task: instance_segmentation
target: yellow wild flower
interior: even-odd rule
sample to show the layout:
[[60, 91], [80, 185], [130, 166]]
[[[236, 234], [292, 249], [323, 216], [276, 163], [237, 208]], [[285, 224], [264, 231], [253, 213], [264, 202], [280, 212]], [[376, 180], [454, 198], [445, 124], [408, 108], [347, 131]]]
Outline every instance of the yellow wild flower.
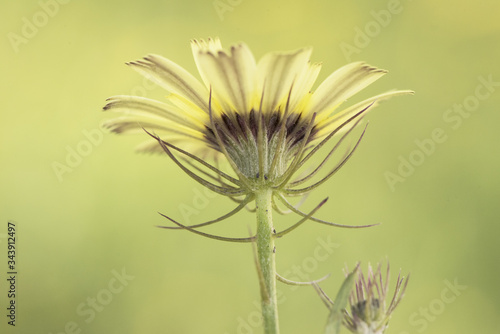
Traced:
[[[340, 108], [345, 101], [384, 75], [385, 71], [360, 62], [348, 64], [335, 71], [314, 90], [313, 87], [321, 67], [318, 63], [310, 63], [311, 47], [289, 52], [274, 52], [266, 54], [257, 62], [248, 47], [241, 42], [225, 50], [218, 39], [192, 40], [191, 46], [201, 81], [172, 61], [157, 55], [150, 55], [127, 64], [170, 93], [163, 102], [136, 96], [114, 96], [109, 98], [104, 111], [117, 112], [120, 116], [107, 121], [104, 126], [117, 133], [134, 133], [146, 131], [152, 138], [140, 146], [138, 151], [151, 152], [164, 152], [189, 176], [212, 191], [230, 198], [238, 203], [237, 207], [223, 216], [200, 224], [187, 226], [163, 215], [178, 226], [162, 228], [180, 228], [210, 238], [233, 242], [254, 242], [261, 295], [265, 334], [279, 334], [276, 287], [276, 277], [285, 282], [295, 284], [314, 284], [290, 281], [277, 275], [275, 264], [275, 239], [287, 234], [308, 220], [334, 226], [353, 227], [331, 223], [312, 216], [325, 203], [326, 198], [307, 215], [287, 201], [287, 196], [304, 196], [321, 185], [339, 170], [351, 156], [360, 142], [362, 135], [353, 147], [345, 152], [342, 158], [323, 174], [322, 170], [343, 141], [375, 104], [390, 97], [413, 93], [406, 90], [383, 93], [345, 108]], [[254, 201], [257, 220], [257, 230], [254, 236], [243, 238], [229, 238], [201, 232], [198, 228], [229, 218]], [[271, 222], [273, 209], [284, 214], [277, 200], [290, 211], [303, 217], [300, 221], [278, 233]], [[335, 135], [338, 141], [318, 164], [305, 174], [298, 172]], [[231, 172], [225, 172], [218, 168], [218, 160], [230, 164]]]
[[[154, 138], [138, 147], [141, 152], [165, 152], [187, 173], [197, 181], [217, 193], [231, 197], [240, 203], [235, 212], [254, 200], [255, 191], [264, 188], [273, 189], [273, 201], [277, 198], [289, 209], [304, 216], [287, 201], [284, 197], [304, 195], [322, 184], [338, 170], [352, 154], [357, 145], [319, 181], [300, 187], [314, 176], [322, 168], [337, 146], [328, 155], [310, 174], [293, 180], [297, 171], [336, 133], [343, 134], [341, 141], [376, 103], [393, 96], [411, 94], [411, 90], [393, 91], [375, 96], [346, 108], [339, 109], [346, 100], [386, 74], [387, 72], [361, 62], [348, 64], [335, 71], [313, 91], [313, 86], [322, 64], [310, 62], [311, 47], [289, 52], [274, 52], [266, 54], [257, 63], [249, 48], [242, 42], [225, 50], [218, 39], [191, 41], [192, 51], [202, 82], [175, 63], [158, 55], [150, 55], [127, 64], [156, 83], [170, 93], [163, 102], [141, 97], [120, 95], [109, 98], [104, 110], [118, 112], [123, 116], [106, 121], [105, 126], [115, 133], [134, 133], [145, 130]], [[223, 172], [207, 162], [220, 159], [228, 161], [234, 172], [233, 176]], [[173, 152], [190, 159], [179, 159]], [[202, 177], [199, 169], [202, 165], [205, 169]], [[193, 167], [195, 160], [199, 165]]]

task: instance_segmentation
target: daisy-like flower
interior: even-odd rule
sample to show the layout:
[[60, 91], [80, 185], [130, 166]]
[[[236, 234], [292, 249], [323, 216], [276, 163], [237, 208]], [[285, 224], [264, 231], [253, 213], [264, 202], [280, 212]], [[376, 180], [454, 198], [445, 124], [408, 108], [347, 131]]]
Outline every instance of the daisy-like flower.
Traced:
[[[248, 47], [242, 43], [234, 45], [228, 50], [223, 49], [218, 39], [192, 41], [192, 51], [202, 82], [175, 63], [158, 55], [150, 55], [127, 64], [156, 83], [170, 93], [163, 102], [137, 96], [116, 96], [109, 98], [105, 110], [122, 114], [104, 123], [106, 127], [117, 133], [133, 133], [145, 131], [153, 138], [139, 147], [140, 152], [164, 152], [193, 179], [215, 192], [229, 197], [239, 203], [235, 209], [219, 218], [196, 225], [186, 226], [164, 215], [178, 226], [165, 228], [181, 228], [209, 238], [234, 242], [255, 242], [265, 334], [279, 334], [277, 309], [275, 257], [275, 239], [293, 230], [307, 220], [335, 226], [350, 227], [316, 219], [313, 215], [326, 200], [322, 202], [308, 215], [287, 201], [286, 197], [306, 195], [329, 179], [352, 155], [360, 140], [318, 180], [314, 180], [345, 138], [376, 103], [393, 96], [408, 94], [412, 91], [393, 91], [370, 98], [346, 108], [339, 109], [346, 100], [384, 75], [386, 71], [359, 62], [346, 65], [333, 73], [313, 91], [313, 86], [320, 70], [320, 64], [310, 62], [311, 48], [305, 48], [290, 52], [277, 52], [266, 54], [257, 63]], [[201, 232], [198, 228], [223, 220], [233, 215], [254, 201], [257, 220], [257, 231], [255, 236], [243, 238], [228, 238]], [[277, 205], [276, 198], [290, 211], [303, 217], [299, 222], [277, 233], [272, 224], [272, 211], [285, 212]], [[303, 166], [336, 134], [339, 140], [317, 166], [304, 175], [297, 175]], [[229, 162], [232, 172], [224, 172], [212, 164], [220, 160]]]
[[[218, 39], [192, 40], [192, 51], [202, 82], [175, 63], [158, 55], [150, 55], [127, 64], [166, 90], [170, 93], [163, 102], [141, 97], [120, 95], [109, 98], [104, 110], [118, 112], [123, 116], [106, 121], [105, 126], [115, 133], [134, 133], [146, 131], [154, 138], [138, 147], [141, 152], [165, 152], [190, 176], [215, 192], [231, 197], [240, 203], [237, 211], [253, 200], [256, 191], [263, 188], [272, 189], [273, 199], [278, 198], [288, 209], [306, 217], [288, 202], [285, 197], [305, 195], [323, 183], [339, 169], [352, 154], [357, 144], [319, 181], [312, 182], [312, 177], [322, 169], [338, 144], [312, 172], [300, 178], [292, 179], [298, 170], [334, 135], [341, 133], [341, 142], [365, 114], [379, 102], [393, 96], [411, 94], [411, 91], [393, 91], [372, 97], [349, 107], [340, 110], [341, 105], [353, 95], [383, 76], [387, 72], [361, 62], [351, 63], [335, 71], [313, 91], [313, 87], [322, 64], [310, 62], [311, 48], [305, 48], [290, 52], [275, 52], [264, 55], [257, 63], [248, 47], [242, 43], [234, 45], [228, 50], [223, 49]], [[222, 158], [230, 163], [234, 173], [230, 175], [206, 163]], [[181, 160], [176, 154], [186, 158]], [[303, 186], [308, 180], [311, 184]]]
[[344, 319], [344, 324], [352, 333], [361, 334], [383, 334], [388, 326], [391, 314], [403, 298], [407, 285], [409, 276], [405, 279], [399, 274], [397, 280], [394, 294], [390, 302], [386, 300], [388, 296], [389, 274], [389, 264], [387, 267], [386, 278], [384, 283], [380, 263], [375, 273], [370, 265], [368, 269], [367, 277], [360, 273], [353, 292], [351, 294], [349, 302], [351, 311], [346, 313]]

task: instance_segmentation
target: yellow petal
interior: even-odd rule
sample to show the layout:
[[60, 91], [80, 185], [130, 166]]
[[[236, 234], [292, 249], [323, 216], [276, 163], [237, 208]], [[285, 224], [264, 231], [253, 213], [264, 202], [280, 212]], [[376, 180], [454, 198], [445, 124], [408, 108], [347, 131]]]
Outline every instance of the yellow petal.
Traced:
[[169, 60], [160, 56], [151, 54], [140, 60], [128, 63], [126, 63], [142, 74], [168, 91], [178, 94], [191, 101], [200, 108], [208, 111], [208, 89], [188, 72], [180, 66]]
[[295, 51], [289, 52], [278, 52], [266, 54], [258, 63], [257, 67], [258, 77], [258, 87], [259, 91], [263, 91], [263, 95], [262, 108], [264, 113], [269, 113], [275, 110], [280, 104], [284, 104], [293, 84], [301, 74], [308, 72], [308, 66], [312, 48], [306, 48]]
[[410, 95], [415, 93], [410, 90], [400, 90], [398, 91], [390, 91], [367, 99], [351, 106], [339, 112], [333, 114], [328, 117], [322, 122], [317, 127], [318, 132], [316, 136], [321, 137], [331, 132], [351, 117], [368, 106], [373, 103], [371, 109], [379, 103], [385, 100], [395, 96]]
[[140, 118], [142, 117], [154, 119], [163, 118], [198, 131], [203, 131], [204, 127], [204, 124], [200, 122], [198, 118], [192, 116], [186, 112], [184, 112], [190, 108], [181, 109], [174, 105], [167, 104], [154, 100], [142, 97], [134, 96], [119, 95], [108, 98], [106, 106], [104, 108], [105, 111], [119, 112], [123, 112], [125, 115]]
[[309, 107], [311, 113], [326, 113], [330, 112], [339, 105], [352, 96], [384, 75], [387, 71], [376, 68], [361, 62], [356, 62], [344, 66], [333, 73], [323, 82], [313, 94], [311, 98]]
[[203, 80], [207, 86], [212, 88], [212, 93], [215, 101], [217, 101], [226, 112], [235, 111], [242, 113], [248, 112], [252, 108], [253, 95], [255, 91], [255, 75], [256, 65], [254, 57], [248, 47], [244, 44], [240, 44], [232, 46], [229, 52], [224, 51], [212, 43], [207, 45], [200, 46], [200, 42], [192, 42], [193, 52], [198, 69]]
[[[204, 110], [202, 110], [190, 101], [177, 94], [171, 94], [166, 97], [166, 100], [176, 108], [178, 112], [183, 114], [184, 116], [197, 123], [204, 128], [210, 125], [210, 121], [209, 114]], [[220, 108], [212, 102], [212, 110], [216, 109], [219, 110]]]
[[297, 76], [297, 78], [294, 82], [290, 100], [290, 107], [289, 105], [291, 111], [302, 111], [301, 103], [309, 99], [311, 89], [320, 71], [321, 67], [321, 63], [309, 63], [305, 68], [304, 66], [303, 72]]

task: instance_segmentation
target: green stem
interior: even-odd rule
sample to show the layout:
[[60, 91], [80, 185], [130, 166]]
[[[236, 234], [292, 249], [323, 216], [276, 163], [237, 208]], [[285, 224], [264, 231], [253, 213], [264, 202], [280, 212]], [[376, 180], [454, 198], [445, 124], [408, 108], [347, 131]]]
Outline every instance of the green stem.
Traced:
[[265, 334], [279, 334], [279, 329], [277, 305], [276, 288], [275, 245], [274, 247], [275, 232], [272, 220], [272, 190], [267, 188], [255, 192], [257, 219], [257, 249], [259, 277], [260, 284], [262, 312], [264, 323]]

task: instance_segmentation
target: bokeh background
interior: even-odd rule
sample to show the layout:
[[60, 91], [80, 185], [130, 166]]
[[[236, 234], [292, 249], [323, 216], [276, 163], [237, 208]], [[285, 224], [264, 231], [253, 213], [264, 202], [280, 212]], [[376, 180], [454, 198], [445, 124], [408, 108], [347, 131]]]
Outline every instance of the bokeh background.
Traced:
[[[329, 273], [333, 274], [322, 286], [333, 298], [343, 277], [342, 268], [361, 261], [363, 267], [390, 259], [393, 281], [399, 269], [412, 275], [407, 295], [395, 313], [387, 333], [500, 333], [499, 244], [499, 165], [500, 40], [499, 1], [404, 1], [267, 1], [237, 0], [193, 1], [3, 1], [1, 6], [0, 147], [1, 164], [0, 183], [1, 333], [261, 333], [258, 316], [258, 285], [250, 245], [215, 242], [185, 232], [160, 230], [153, 226], [168, 223], [156, 213], [160, 211], [186, 222], [198, 223], [229, 211], [235, 204], [207, 192], [181, 172], [167, 157], [135, 154], [133, 149], [145, 136], [122, 137], [106, 133], [99, 125], [107, 116], [100, 111], [109, 95], [130, 94], [162, 99], [163, 93], [123, 64], [149, 53], [160, 53], [196, 74], [188, 40], [218, 35], [225, 46], [244, 40], [258, 58], [269, 51], [314, 46], [312, 60], [324, 62], [318, 82], [340, 66], [360, 59], [391, 72], [348, 103], [394, 88], [416, 90], [416, 95], [391, 99], [368, 116], [370, 127], [359, 149], [346, 166], [325, 186], [311, 196], [304, 208], [312, 208], [322, 197], [331, 197], [318, 216], [343, 224], [383, 223], [377, 227], [361, 230], [345, 230], [309, 223], [278, 242], [278, 270], [292, 278], [317, 278]], [[280, 285], [280, 319], [283, 333], [322, 333], [328, 312], [311, 287], [296, 288]], [[18, 223], [18, 308], [16, 328], [6, 325], [6, 228], [8, 220]], [[254, 215], [244, 212], [206, 231], [243, 237], [254, 224]], [[285, 227], [298, 217], [276, 217], [276, 225]]]

